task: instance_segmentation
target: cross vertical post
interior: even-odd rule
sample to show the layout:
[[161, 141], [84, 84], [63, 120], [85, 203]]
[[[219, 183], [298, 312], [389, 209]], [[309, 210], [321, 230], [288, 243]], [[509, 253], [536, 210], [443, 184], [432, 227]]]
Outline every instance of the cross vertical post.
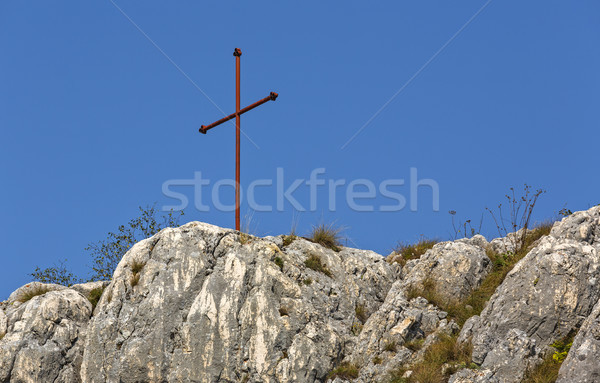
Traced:
[[269, 101], [275, 101], [279, 94], [270, 91], [270, 95], [240, 110], [241, 105], [240, 98], [240, 65], [241, 49], [235, 47], [234, 54], [236, 58], [236, 112], [220, 119], [208, 125], [201, 125], [199, 132], [205, 134], [211, 129], [236, 117], [236, 162], [235, 209], [236, 218], [235, 220], [236, 230], [240, 231], [240, 195], [241, 197], [240, 188], [240, 145], [241, 123], [241, 115]]
[[236, 226], [236, 230], [240, 231], [240, 157], [240, 132], [241, 126], [240, 103], [240, 65], [241, 49], [235, 47], [234, 54], [236, 58], [236, 178], [235, 201]]

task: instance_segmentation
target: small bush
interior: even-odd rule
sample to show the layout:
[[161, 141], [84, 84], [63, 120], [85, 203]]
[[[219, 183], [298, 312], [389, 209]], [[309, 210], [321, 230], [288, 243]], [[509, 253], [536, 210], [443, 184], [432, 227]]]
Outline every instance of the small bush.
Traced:
[[340, 251], [341, 243], [341, 233], [343, 230], [343, 228], [334, 226], [334, 224], [321, 224], [313, 227], [309, 239], [313, 242], [336, 251]]
[[33, 280], [45, 283], [59, 284], [60, 285], [69, 287], [75, 284], [82, 283], [83, 279], [77, 277], [66, 267], [67, 259], [61, 260], [52, 267], [42, 269], [37, 265], [34, 272], [30, 274], [33, 278]]
[[278, 256], [277, 255], [274, 259], [274, 263], [281, 269], [279, 270], [283, 270], [284, 262], [282, 258]]
[[23, 292], [18, 296], [16, 300], [22, 303], [24, 303], [28, 301], [37, 296], [43, 295], [51, 290], [49, 287], [45, 286], [35, 286], [35, 287], [27, 290]]
[[378, 365], [382, 363], [383, 361], [381, 357], [377, 356], [372, 359], [373, 364]]
[[329, 379], [334, 379], [337, 377], [347, 380], [354, 379], [358, 378], [359, 372], [359, 368], [354, 364], [347, 362], [343, 362], [327, 375]]
[[90, 291], [88, 299], [92, 305], [92, 311], [94, 310], [98, 303], [103, 293], [105, 288], [103, 287], [99, 287]]
[[289, 316], [288, 311], [285, 307], [280, 307], [279, 312], [280, 316]]
[[314, 281], [310, 278], [307, 278], [303, 280], [303, 283], [308, 286], [312, 284], [313, 282]]
[[367, 321], [368, 317], [368, 315], [365, 306], [361, 304], [357, 304], [355, 308], [355, 313], [358, 320], [363, 324]]
[[393, 257], [395, 262], [399, 263], [403, 267], [407, 261], [415, 259], [419, 259], [426, 251], [432, 248], [435, 244], [439, 242], [438, 240], [425, 238], [423, 236], [417, 243], [411, 244], [399, 243], [393, 252], [397, 255]]
[[328, 276], [328, 277], [332, 277], [333, 275], [332, 274], [325, 264], [324, 264], [319, 256], [314, 254], [311, 254], [308, 259], [305, 260], [305, 266], [315, 271], [320, 272]]

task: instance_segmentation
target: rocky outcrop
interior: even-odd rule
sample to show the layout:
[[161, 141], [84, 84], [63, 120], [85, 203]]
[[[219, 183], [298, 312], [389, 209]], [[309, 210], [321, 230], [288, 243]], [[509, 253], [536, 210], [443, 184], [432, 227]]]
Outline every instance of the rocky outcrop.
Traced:
[[412, 288], [421, 289], [426, 281], [432, 281], [435, 286], [435, 292], [440, 296], [448, 300], [459, 301], [469, 296], [473, 290], [477, 288], [491, 269], [491, 262], [486, 254], [485, 249], [488, 243], [483, 236], [478, 235], [470, 239], [462, 239], [452, 242], [440, 242], [418, 259], [407, 262], [403, 270], [404, 278], [403, 287], [407, 290]]
[[[85, 382], [137, 382], [141, 381], [256, 382], [305, 382], [324, 381], [327, 374], [351, 349], [356, 337], [352, 331], [360, 320], [356, 315], [367, 316], [382, 304], [394, 278], [393, 270], [380, 255], [367, 251], [346, 249], [336, 252], [299, 238], [283, 249], [282, 238], [253, 238], [242, 244], [238, 233], [206, 224], [194, 222], [176, 229], [166, 229], [154, 237], [136, 244], [121, 261], [90, 322], [81, 374]], [[314, 270], [304, 264], [309, 261]]]
[[[414, 364], [425, 360], [437, 341], [459, 333], [458, 342], [473, 345], [473, 365], [466, 362], [443, 365], [446, 377], [457, 368], [468, 366], [449, 377], [451, 383], [517, 383], [552, 350], [548, 345], [572, 332], [580, 330], [560, 371], [559, 383], [599, 382], [600, 334], [600, 206], [562, 219], [508, 274], [479, 316], [470, 317], [461, 328], [440, 308], [414, 293], [432, 280], [437, 300], [455, 303], [468, 297], [485, 279], [492, 267], [485, 249], [508, 245], [511, 240], [497, 239], [488, 243], [482, 236], [437, 244], [419, 259], [410, 261], [402, 268], [373, 252], [347, 248], [333, 251], [302, 238], [276, 237], [257, 238], [198, 222], [165, 230], [133, 246], [120, 262], [110, 282], [97, 282], [69, 287], [32, 283], [16, 290], [0, 307], [0, 382], [316, 382], [343, 383], [389, 382], [391, 372], [409, 377], [420, 373]], [[341, 365], [353, 367], [335, 377], [329, 373]], [[93, 313], [90, 301], [104, 291]]]
[[587, 383], [600, 382], [600, 302], [598, 302], [590, 316], [586, 319], [574, 340], [566, 359], [563, 363], [559, 372], [557, 383]]
[[[64, 288], [52, 291], [52, 286], [48, 286], [49, 291], [31, 298], [24, 302], [15, 301], [5, 304], [0, 311], [0, 349], [0, 382], [80, 382], [79, 373], [87, 324], [92, 312], [91, 303], [75, 290]], [[22, 291], [16, 297], [23, 297]], [[37, 288], [44, 286], [40, 283]]]
[[356, 341], [351, 354], [346, 357], [344, 361], [361, 367], [360, 375], [356, 382], [368, 382], [385, 381], [390, 370], [397, 367], [408, 363], [417, 357], [417, 353], [406, 347], [408, 342], [420, 341], [424, 352], [428, 344], [433, 343], [440, 333], [450, 334], [458, 330], [458, 326], [453, 322], [447, 320], [447, 313], [442, 311], [430, 304], [423, 298], [419, 297], [410, 301], [406, 299], [402, 281], [397, 281], [390, 290], [385, 301], [376, 312], [372, 314], [366, 322]]
[[471, 341], [473, 346], [473, 361], [492, 371], [495, 377], [504, 382], [519, 382], [530, 368], [539, 362], [543, 352], [555, 341], [578, 329], [600, 299], [600, 235], [600, 208], [593, 208], [588, 211], [575, 213], [554, 226], [549, 236], [543, 238], [511, 271], [496, 291], [479, 317], [473, 317], [462, 328], [460, 341]]

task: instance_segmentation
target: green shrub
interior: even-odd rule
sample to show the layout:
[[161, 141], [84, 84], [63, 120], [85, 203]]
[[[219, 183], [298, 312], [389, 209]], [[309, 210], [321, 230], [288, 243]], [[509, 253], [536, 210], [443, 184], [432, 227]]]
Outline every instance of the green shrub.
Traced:
[[359, 368], [354, 364], [347, 362], [343, 362], [327, 375], [329, 379], [334, 379], [338, 377], [342, 379], [349, 380], [358, 378], [359, 372]]
[[36, 266], [34, 272], [30, 274], [33, 278], [34, 281], [38, 281], [43, 283], [56, 284], [69, 287], [75, 284], [85, 282], [81, 278], [77, 277], [70, 271], [66, 268], [67, 259], [59, 260], [58, 263], [51, 267], [42, 270], [39, 266]]
[[311, 254], [304, 262], [305, 266], [315, 271], [320, 272], [328, 276], [328, 277], [332, 277], [333, 275], [332, 274], [325, 264], [324, 264], [319, 256], [315, 254]]
[[321, 224], [313, 227], [309, 239], [313, 242], [336, 251], [340, 251], [341, 243], [341, 233], [344, 229], [340, 227], [337, 227], [333, 224]]
[[282, 258], [278, 256], [277, 255], [274, 259], [274, 263], [281, 269], [279, 270], [283, 270], [284, 262]]
[[92, 310], [94, 310], [98, 303], [103, 293], [105, 288], [103, 287], [99, 287], [90, 291], [88, 298], [88, 299], [92, 305]]
[[310, 286], [313, 282], [313, 280], [311, 278], [307, 278], [303, 280], [303, 283], [308, 286], [309, 284]]
[[164, 228], [179, 226], [179, 219], [185, 213], [171, 211], [159, 217], [156, 205], [144, 207], [139, 207], [140, 215], [130, 220], [127, 224], [119, 226], [116, 232], [109, 232], [106, 239], [90, 244], [85, 248], [92, 260], [92, 268], [93, 274], [88, 278], [82, 278], [74, 275], [64, 266], [65, 260], [57, 266], [44, 269], [36, 268], [32, 275], [34, 280], [46, 283], [54, 283], [69, 286], [78, 283], [96, 281], [106, 281], [111, 279], [116, 267], [128, 250], [136, 243], [154, 235]]

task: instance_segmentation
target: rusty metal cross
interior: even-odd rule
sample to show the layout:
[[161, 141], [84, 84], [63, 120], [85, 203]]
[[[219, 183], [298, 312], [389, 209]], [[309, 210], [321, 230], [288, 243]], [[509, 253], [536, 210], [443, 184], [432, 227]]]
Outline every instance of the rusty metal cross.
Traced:
[[240, 110], [240, 65], [241, 49], [235, 48], [233, 55], [236, 57], [236, 112], [229, 115], [209, 125], [202, 125], [199, 131], [204, 134], [209, 130], [221, 124], [234, 118], [236, 118], [236, 177], [235, 194], [236, 230], [240, 231], [240, 123], [241, 115], [271, 100], [275, 101], [279, 94], [270, 91], [270, 95]]

